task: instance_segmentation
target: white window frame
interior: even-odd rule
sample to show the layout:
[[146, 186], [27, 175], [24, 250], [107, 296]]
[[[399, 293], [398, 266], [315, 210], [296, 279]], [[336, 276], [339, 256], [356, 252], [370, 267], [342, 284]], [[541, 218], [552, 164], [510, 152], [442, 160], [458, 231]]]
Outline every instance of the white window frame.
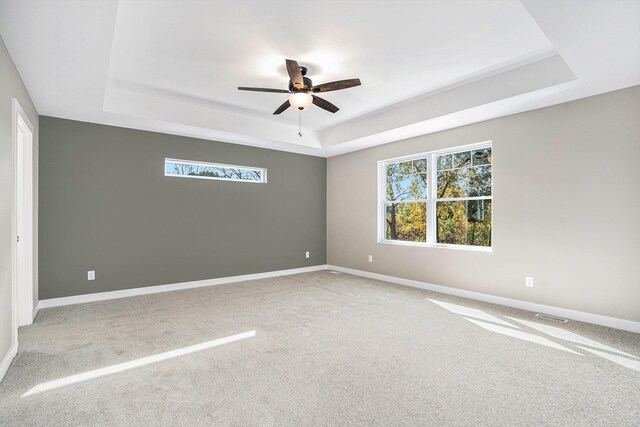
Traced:
[[[248, 166], [244, 166], [214, 163], [179, 159], [169, 158], [165, 158], [163, 166], [164, 175], [168, 177], [202, 179], [214, 180], [231, 181], [262, 184], [263, 183], [267, 183], [267, 169], [263, 168]], [[184, 175], [169, 173], [167, 173], [166, 163], [175, 163], [187, 165], [198, 165], [212, 167], [235, 169], [241, 169], [259, 172], [262, 179], [257, 181], [252, 180], [235, 178], [215, 177], [192, 175]]]
[[[378, 243], [409, 246], [436, 248], [469, 250], [483, 252], [492, 252], [493, 247], [438, 243], [435, 241], [436, 235], [436, 201], [445, 201], [477, 200], [482, 199], [492, 201], [491, 240], [493, 246], [493, 235], [494, 227], [493, 222], [495, 210], [493, 204], [494, 162], [491, 162], [491, 196], [460, 198], [450, 198], [436, 199], [437, 191], [437, 167], [436, 160], [439, 155], [475, 150], [486, 148], [492, 148], [492, 140], [482, 142], [415, 154], [378, 161], [378, 230], [377, 239]], [[426, 157], [427, 165], [427, 200], [415, 200], [415, 202], [426, 202], [426, 213], [427, 217], [426, 226], [426, 242], [403, 241], [386, 239], [386, 168], [387, 164], [418, 159]]]

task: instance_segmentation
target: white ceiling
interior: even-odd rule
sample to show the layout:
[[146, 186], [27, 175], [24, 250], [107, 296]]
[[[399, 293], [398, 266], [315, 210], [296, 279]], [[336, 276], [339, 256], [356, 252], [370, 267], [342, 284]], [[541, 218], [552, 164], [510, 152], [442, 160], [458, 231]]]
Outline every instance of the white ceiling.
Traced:
[[[318, 155], [328, 156], [640, 84], [640, 1], [593, 0], [349, 1], [138, 1], [0, 0], [0, 31], [40, 114]], [[302, 113], [303, 137], [297, 137], [298, 113], [291, 108], [278, 117], [271, 114], [286, 98], [285, 94], [239, 92], [237, 86], [288, 88], [284, 60], [289, 57], [310, 68], [308, 75], [315, 83], [358, 77], [363, 86], [321, 95], [342, 109], [336, 115], [314, 107]]]

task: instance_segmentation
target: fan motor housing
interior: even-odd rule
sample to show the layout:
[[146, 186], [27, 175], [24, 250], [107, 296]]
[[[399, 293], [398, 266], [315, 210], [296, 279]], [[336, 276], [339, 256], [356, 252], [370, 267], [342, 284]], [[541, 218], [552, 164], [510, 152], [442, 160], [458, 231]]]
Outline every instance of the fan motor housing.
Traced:
[[304, 87], [299, 89], [295, 87], [291, 81], [289, 81], [289, 90], [293, 92], [306, 91], [308, 91], [313, 85], [312, 81], [310, 78], [306, 77], [303, 76]]
[[300, 72], [303, 77], [304, 88], [296, 88], [291, 81], [290, 79], [289, 84], [289, 90], [292, 92], [308, 91], [312, 88], [313, 84], [311, 79], [307, 77], [305, 77], [308, 71], [308, 69], [307, 68], [303, 66], [299, 66]]

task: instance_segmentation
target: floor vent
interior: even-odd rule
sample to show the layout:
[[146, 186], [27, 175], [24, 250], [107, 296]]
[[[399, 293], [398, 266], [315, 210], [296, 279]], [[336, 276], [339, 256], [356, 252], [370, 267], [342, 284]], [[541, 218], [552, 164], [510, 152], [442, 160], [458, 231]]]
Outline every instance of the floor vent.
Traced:
[[335, 271], [330, 271], [331, 274], [334, 274], [339, 275], [343, 273], [336, 271]]
[[536, 317], [543, 319], [557, 322], [566, 323], [568, 322], [568, 319], [563, 318], [551, 315], [539, 313], [536, 313], [535, 316]]

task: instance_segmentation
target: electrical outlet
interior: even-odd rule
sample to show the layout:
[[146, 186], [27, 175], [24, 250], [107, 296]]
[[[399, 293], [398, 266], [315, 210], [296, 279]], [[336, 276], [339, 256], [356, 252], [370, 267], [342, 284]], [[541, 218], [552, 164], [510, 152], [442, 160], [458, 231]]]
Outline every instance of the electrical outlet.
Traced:
[[87, 274], [87, 280], [92, 281], [90, 280], [95, 280], [95, 271], [88, 271]]
[[310, 258], [310, 253], [308, 250], [306, 253], [306, 258]]
[[534, 281], [533, 277], [531, 277], [527, 276], [526, 278], [525, 276], [525, 283], [526, 287], [533, 287], [534, 285]]
[[374, 256], [370, 255], [368, 257], [368, 262], [371, 263], [373, 262], [373, 257]]

